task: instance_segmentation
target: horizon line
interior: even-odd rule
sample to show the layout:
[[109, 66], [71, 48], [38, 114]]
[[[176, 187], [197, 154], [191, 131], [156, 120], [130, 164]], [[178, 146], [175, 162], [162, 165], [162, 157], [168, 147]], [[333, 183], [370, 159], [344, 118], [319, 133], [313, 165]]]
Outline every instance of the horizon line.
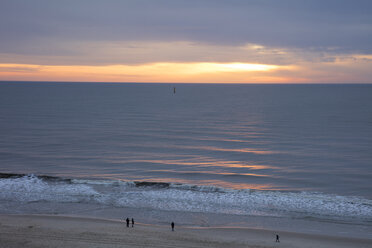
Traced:
[[234, 82], [230, 83], [222, 82], [224, 83], [212, 82], [156, 82], [120, 82], [98, 81], [47, 81], [43, 80], [39, 81], [33, 80], [0, 80], [0, 83], [7, 83], [5, 82], [12, 83], [84, 83], [89, 84], [93, 83], [106, 84], [204, 84], [209, 85], [207, 84], [222, 85], [368, 85], [372, 84], [372, 82], [354, 82], [356, 83], [348, 82], [294, 82], [292, 83], [288, 82], [284, 82], [272, 83], [274, 82], [262, 83], [252, 82], [240, 83]]

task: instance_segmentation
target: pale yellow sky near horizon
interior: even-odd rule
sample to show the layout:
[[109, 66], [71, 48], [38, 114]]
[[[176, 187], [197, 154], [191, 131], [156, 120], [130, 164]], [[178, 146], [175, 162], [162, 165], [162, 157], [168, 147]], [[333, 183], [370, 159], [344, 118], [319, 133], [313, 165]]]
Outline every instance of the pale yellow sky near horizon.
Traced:
[[[361, 65], [353, 65], [347, 62], [337, 63], [302, 64], [296, 65], [273, 65], [241, 63], [165, 63], [162, 62], [158, 63], [133, 65], [107, 65], [85, 66], [73, 65], [69, 66], [65, 65], [45, 65], [23, 64], [0, 64], [0, 81], [55, 81], [78, 82], [137, 82], [192, 83], [323, 83], [370, 83], [370, 77], [365, 77], [366, 73], [372, 76], [368, 69], [368, 63], [360, 63]], [[358, 75], [361, 70], [362, 74]]]
[[145, 42], [98, 45], [86, 44], [85, 49], [80, 56], [41, 56], [25, 55], [16, 57], [11, 54], [1, 54], [0, 65], [0, 81], [39, 81], [94, 82], [153, 82], [176, 83], [371, 83], [372, 73], [370, 69], [372, 64], [372, 56], [362, 54], [346, 55], [318, 54], [297, 50], [270, 48], [255, 44], [247, 44], [243, 46], [219, 46], [207, 44], [184, 42], [158, 42], [152, 43]]
[[267, 65], [261, 64], [235, 63], [150, 63], [152, 64], [130, 65], [87, 66], [64, 66], [54, 65], [50, 66], [40, 65], [14, 64], [0, 64], [0, 78], [7, 80], [46, 81], [75, 81], [108, 82], [183, 82], [197, 83], [198, 82], [225, 83], [229, 82], [234, 83], [244, 83], [250, 80], [256, 82], [276, 81], [282, 82], [284, 78], [270, 76], [269, 72], [277, 70], [292, 69], [288, 66]]

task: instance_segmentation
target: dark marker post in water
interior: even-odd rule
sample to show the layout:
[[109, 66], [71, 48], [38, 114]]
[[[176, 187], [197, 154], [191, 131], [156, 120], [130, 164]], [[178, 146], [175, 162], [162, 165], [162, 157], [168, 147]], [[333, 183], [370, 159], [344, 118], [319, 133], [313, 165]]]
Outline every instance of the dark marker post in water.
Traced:
[[171, 224], [172, 231], [174, 231], [174, 227], [175, 225], [173, 221]]

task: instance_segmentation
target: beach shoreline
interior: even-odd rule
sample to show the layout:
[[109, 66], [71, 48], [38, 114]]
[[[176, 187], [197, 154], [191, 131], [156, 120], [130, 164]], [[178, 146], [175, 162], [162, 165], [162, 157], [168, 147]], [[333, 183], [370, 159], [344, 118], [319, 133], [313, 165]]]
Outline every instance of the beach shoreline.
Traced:
[[[372, 239], [365, 239], [287, 232], [237, 227], [200, 227], [180, 226], [176, 225], [175, 231], [172, 232], [170, 226], [141, 223], [135, 223], [134, 227], [127, 228], [123, 220], [54, 215], [2, 215], [0, 217], [0, 247], [60, 247], [62, 244], [66, 246], [72, 245], [76, 248], [85, 247], [228, 247], [324, 247], [328, 248], [337, 247], [372, 247]], [[275, 234], [280, 234], [280, 243], [275, 242]]]

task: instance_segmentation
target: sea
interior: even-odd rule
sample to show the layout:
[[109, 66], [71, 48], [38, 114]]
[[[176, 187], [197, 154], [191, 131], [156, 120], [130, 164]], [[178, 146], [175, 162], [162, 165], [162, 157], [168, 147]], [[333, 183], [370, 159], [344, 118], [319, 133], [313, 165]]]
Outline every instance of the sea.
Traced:
[[2, 81], [0, 85], [0, 214], [43, 214], [85, 216], [121, 220], [129, 217], [143, 223], [166, 225], [173, 221], [178, 225], [201, 228], [218, 227], [239, 227], [300, 232], [372, 239], [372, 85], [348, 84], [272, 84], [268, 85], [246, 84], [184, 84], [9, 82]]

